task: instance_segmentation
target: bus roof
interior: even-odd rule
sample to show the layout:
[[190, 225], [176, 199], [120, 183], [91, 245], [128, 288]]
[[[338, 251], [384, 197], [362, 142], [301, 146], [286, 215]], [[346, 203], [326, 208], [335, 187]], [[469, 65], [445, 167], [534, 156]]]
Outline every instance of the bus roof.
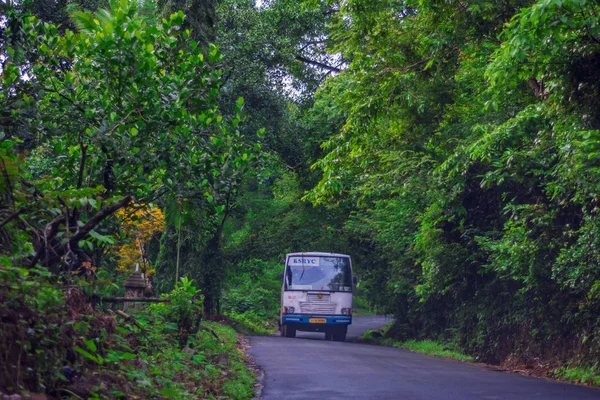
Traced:
[[332, 253], [322, 252], [297, 252], [295, 253], [290, 253], [286, 254], [286, 258], [290, 256], [316, 256], [341, 257], [345, 257], [350, 258], [350, 256], [345, 254]]

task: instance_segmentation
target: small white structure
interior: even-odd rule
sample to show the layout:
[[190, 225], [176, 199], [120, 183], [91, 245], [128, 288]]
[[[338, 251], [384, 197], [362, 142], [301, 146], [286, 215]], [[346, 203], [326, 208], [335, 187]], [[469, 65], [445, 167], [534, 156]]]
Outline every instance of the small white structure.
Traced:
[[[142, 274], [138, 270], [138, 266], [136, 266], [136, 270], [127, 280], [124, 284], [126, 298], [140, 298], [144, 297], [144, 293], [147, 286]], [[131, 302], [124, 302], [123, 309], [124, 311], [130, 308], [134, 309], [139, 307], [140, 305], [135, 303], [129, 304]]]

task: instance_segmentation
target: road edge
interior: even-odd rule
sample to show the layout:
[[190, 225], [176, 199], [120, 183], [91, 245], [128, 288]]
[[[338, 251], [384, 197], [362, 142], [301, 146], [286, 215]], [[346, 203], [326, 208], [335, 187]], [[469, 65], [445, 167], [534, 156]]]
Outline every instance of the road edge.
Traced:
[[255, 378], [254, 389], [255, 393], [251, 400], [257, 400], [261, 398], [264, 386], [265, 373], [257, 364], [255, 359], [247, 350], [253, 346], [250, 343], [250, 338], [238, 332], [239, 340], [241, 345], [240, 348], [244, 352], [245, 358], [245, 363], [246, 367], [254, 372]]

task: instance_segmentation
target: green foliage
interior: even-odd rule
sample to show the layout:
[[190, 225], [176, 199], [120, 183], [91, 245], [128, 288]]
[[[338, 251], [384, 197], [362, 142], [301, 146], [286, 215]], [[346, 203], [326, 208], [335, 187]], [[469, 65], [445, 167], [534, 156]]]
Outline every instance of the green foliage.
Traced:
[[[599, 110], [598, 96], [599, 10], [596, 2], [584, 1], [541, 1], [477, 2], [460, 8], [453, 4], [384, 1], [380, 2], [357, 1], [341, 4], [330, 25], [331, 50], [341, 52], [348, 62], [348, 69], [329, 79], [319, 92], [307, 120], [332, 132], [322, 146], [326, 153], [313, 166], [323, 177], [304, 197], [316, 204], [352, 210], [344, 226], [350, 240], [358, 240], [363, 248], [372, 248], [369, 259], [358, 258], [364, 290], [374, 305], [397, 315], [393, 334], [403, 340], [425, 338], [454, 343], [488, 361], [500, 361], [510, 354], [518, 354], [526, 364], [535, 356], [557, 360], [552, 349], [565, 347], [557, 364], [576, 357], [594, 361], [599, 354], [597, 321], [599, 276], [596, 257], [597, 191]], [[323, 125], [325, 112], [342, 124]], [[585, 334], [591, 341], [575, 346], [578, 334]], [[321, 7], [324, 2], [310, 1], [306, 6]]]
[[416, 341], [412, 340], [399, 344], [395, 344], [395, 347], [405, 348], [414, 352], [447, 358], [450, 358], [463, 361], [472, 361], [473, 357], [463, 354], [450, 346], [431, 341]]
[[[254, 141], [248, 144], [240, 128], [244, 100], [235, 101], [229, 118], [221, 116], [217, 102], [221, 81], [221, 70], [216, 66], [223, 60], [219, 49], [211, 45], [206, 52], [190, 39], [190, 31], [181, 28], [185, 18], [181, 11], [157, 22], [140, 15], [135, 3], [112, 1], [108, 10], [72, 12], [72, 20], [78, 31], [61, 30], [56, 26], [23, 14], [15, 16], [15, 26], [23, 36], [18, 46], [37, 49], [34, 55], [21, 51], [7, 43], [5, 47], [0, 102], [5, 113], [12, 118], [2, 118], [2, 157], [8, 159], [1, 166], [3, 175], [11, 178], [10, 185], [3, 187], [11, 201], [0, 210], [4, 216], [18, 210], [29, 223], [28, 229], [16, 224], [10, 226], [11, 232], [21, 230], [30, 234], [35, 253], [19, 263], [39, 262], [55, 271], [59, 269], [95, 268], [93, 255], [112, 243], [111, 236], [95, 227], [119, 208], [126, 206], [134, 195], [138, 202], [159, 201], [167, 198], [194, 199], [194, 206], [213, 218], [225, 213], [233, 191], [246, 170], [257, 161], [260, 145]], [[40, 242], [38, 232], [44, 228], [49, 236]]]
[[283, 271], [283, 263], [276, 261], [263, 261], [255, 259], [251, 259], [240, 263], [231, 269], [227, 281], [227, 288], [222, 299], [222, 310], [228, 317], [239, 324], [238, 328], [248, 333], [270, 333], [277, 329], [277, 322], [279, 314], [281, 284], [280, 275]]
[[204, 313], [203, 306], [203, 297], [199, 289], [192, 285], [193, 281], [183, 276], [177, 283], [174, 288], [169, 294], [162, 296], [170, 298], [170, 302], [166, 304], [159, 303], [151, 305], [148, 310], [152, 318], [160, 318], [165, 324], [165, 332], [176, 331], [178, 335], [180, 348], [183, 349], [186, 345], [190, 335], [198, 331]]
[[463, 361], [473, 361], [473, 357], [462, 352], [460, 348], [456, 344], [448, 343], [444, 343], [428, 340], [409, 340], [401, 342], [390, 337], [390, 331], [396, 328], [393, 322], [380, 329], [365, 332], [361, 339], [364, 342], [393, 347], [403, 348], [418, 353], [453, 359]]
[[0, 255], [0, 296], [3, 300], [0, 309], [3, 321], [0, 327], [0, 348], [5, 350], [0, 353], [0, 388], [16, 391], [26, 387], [32, 390], [46, 389], [51, 390], [60, 384], [60, 377], [58, 373], [63, 365], [67, 351], [60, 339], [63, 325], [66, 321], [65, 299], [61, 289], [55, 286], [56, 282], [47, 270], [40, 268], [25, 269], [14, 265], [8, 257]]
[[[4, 370], [0, 384], [1, 391], [44, 390], [86, 398], [116, 398], [123, 397], [160, 398], [207, 397], [252, 398], [252, 374], [244, 367], [233, 330], [217, 327], [212, 330], [227, 336], [226, 340], [205, 337], [213, 324], [202, 325], [203, 296], [186, 277], [177, 283], [169, 304], [154, 308], [152, 317], [141, 315], [139, 325], [131, 321], [120, 327], [113, 316], [102, 314], [90, 307], [88, 294], [112, 294], [117, 290], [110, 281], [115, 263], [107, 250], [123, 238], [111, 214], [135, 201], [165, 203], [166, 198], [190, 203], [205, 228], [195, 239], [203, 240], [220, 230], [245, 171], [256, 164], [261, 147], [253, 132], [242, 131], [244, 100], [236, 97], [227, 116], [222, 114], [217, 103], [222, 82], [222, 55], [215, 45], [199, 46], [187, 28], [189, 21], [180, 10], [161, 19], [148, 14], [156, 8], [153, 2], [112, 1], [108, 3], [89, 1], [71, 3], [67, 10], [64, 2], [9, 2], [1, 8], [8, 11], [0, 41], [2, 72], [0, 79], [0, 287], [3, 321], [0, 337]], [[73, 368], [82, 377], [74, 389], [62, 369]], [[212, 297], [221, 287], [208, 284], [212, 276], [199, 282]], [[218, 359], [223, 353], [230, 358], [230, 365], [220, 365]], [[4, 325], [4, 316], [23, 315]], [[180, 351], [192, 345], [198, 354]], [[69, 287], [66, 302], [64, 288]]]
[[[68, 33], [61, 37], [52, 36], [56, 29], [33, 20], [24, 27], [36, 38], [34, 44], [41, 49], [40, 55], [45, 62], [34, 68], [35, 81], [31, 83], [45, 94], [39, 101], [40, 121], [49, 134], [61, 127], [61, 135], [52, 135], [51, 148], [68, 156], [59, 164], [59, 168], [84, 162], [84, 181], [102, 183], [106, 189], [133, 193], [141, 200], [162, 191], [179, 193], [191, 190], [206, 194], [205, 198], [215, 197], [214, 188], [200, 178], [212, 179], [213, 168], [236, 168], [247, 163], [248, 152], [239, 142], [239, 132], [220, 117], [214, 101], [219, 85], [219, 71], [213, 67], [222, 57], [215, 46], [204, 56], [201, 49], [187, 41], [190, 33], [179, 29], [185, 17], [182, 13], [174, 14], [159, 25], [147, 25], [135, 12], [135, 8], [127, 3], [120, 5], [114, 4], [113, 9], [96, 13], [76, 12], [72, 17], [80, 33]], [[102, 165], [107, 159], [114, 160], [112, 172], [116, 179], [111, 183], [101, 176], [103, 168], [93, 169], [86, 166]], [[68, 74], [58, 74], [49, 67], [59, 58], [74, 60]], [[65, 125], [65, 114], [80, 125]], [[180, 48], [180, 43], [189, 43], [185, 50]]]
[[224, 245], [225, 256], [233, 261], [250, 259], [281, 260], [286, 253], [294, 251], [305, 251], [309, 248], [317, 250], [321, 249], [343, 253], [348, 250], [348, 244], [341, 228], [343, 211], [327, 210], [323, 207], [313, 207], [308, 203], [299, 201], [302, 192], [301, 183], [296, 174], [275, 169], [272, 176], [266, 177], [261, 181], [253, 178], [246, 180], [244, 187], [244, 192], [239, 198], [231, 219], [224, 227], [225, 240]]
[[[139, 337], [140, 355], [148, 364], [147, 371], [130, 371], [130, 377], [145, 386], [152, 394], [151, 387], [163, 396], [170, 398], [202, 398], [223, 396], [234, 399], [250, 399], [254, 394], [254, 375], [246, 366], [243, 354], [239, 351], [237, 334], [231, 327], [210, 322], [200, 322], [202, 300], [191, 280], [184, 277], [170, 294], [171, 303], [156, 303], [137, 313], [136, 318], [145, 335]], [[179, 347], [174, 345], [174, 337], [179, 337]], [[180, 323], [191, 319], [194, 321], [192, 325]], [[183, 334], [186, 338], [186, 343], [180, 342]], [[136, 326], [131, 330], [139, 330]]]
[[598, 363], [595, 363], [592, 367], [588, 367], [574, 366], [572, 367], [568, 366], [562, 367], [553, 372], [553, 376], [565, 380], [576, 383], [580, 383], [593, 385], [600, 386], [600, 375], [598, 372]]

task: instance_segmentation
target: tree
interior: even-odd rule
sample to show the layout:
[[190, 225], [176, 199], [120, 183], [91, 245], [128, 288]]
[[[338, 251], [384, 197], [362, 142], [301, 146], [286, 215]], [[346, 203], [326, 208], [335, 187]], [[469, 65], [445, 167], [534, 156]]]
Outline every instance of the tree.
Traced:
[[[348, 69], [325, 84], [318, 103], [332, 104], [345, 116], [344, 125], [324, 144], [327, 154], [313, 166], [322, 172], [322, 180], [306, 197], [315, 203], [353, 209], [345, 228], [379, 253], [382, 262], [366, 267], [367, 286], [373, 288], [372, 297], [397, 315], [397, 330], [404, 337], [426, 336], [454, 340], [489, 360], [500, 360], [512, 351], [543, 353], [547, 341], [566, 343], [570, 332], [599, 329], [591, 316], [597, 308], [598, 277], [594, 253], [583, 249], [594, 249], [598, 134], [597, 65], [599, 25], [597, 3], [584, 1], [541, 1], [477, 2], [468, 4], [382, 1], [340, 2], [329, 33], [337, 50], [349, 61]], [[541, 333], [532, 339], [519, 336], [525, 329]], [[585, 355], [592, 360], [597, 352], [596, 344]]]
[[[217, 47], [211, 46], [205, 57], [201, 48], [190, 37], [190, 32], [180, 29], [185, 17], [181, 11], [158, 24], [148, 24], [128, 1], [115, 2], [109, 11], [75, 12], [73, 17], [79, 33], [67, 31], [60, 37], [57, 27], [29, 17], [23, 24], [29, 48], [37, 48], [36, 64], [32, 65], [19, 53], [7, 48], [8, 59], [3, 72], [0, 100], [19, 130], [8, 130], [2, 135], [6, 149], [25, 131], [36, 140], [29, 146], [48, 145], [48, 156], [56, 160], [50, 174], [32, 184], [16, 177], [10, 176], [9, 192], [21, 196], [2, 211], [6, 213], [17, 211], [22, 206], [30, 217], [37, 213], [44, 216], [35, 222], [45, 228], [26, 229], [34, 236], [32, 240], [36, 255], [28, 260], [30, 264], [39, 262], [50, 268], [74, 269], [89, 260], [82, 248], [88, 235], [108, 216], [131, 202], [134, 196], [139, 203], [155, 201], [169, 195], [196, 199], [196, 204], [218, 215], [224, 211], [221, 198], [227, 196], [229, 180], [248, 167], [260, 145], [247, 145], [239, 129], [243, 100], [238, 101], [235, 115], [227, 120], [220, 115], [216, 102], [220, 81], [220, 71], [213, 66], [219, 62], [221, 56]], [[44, 211], [51, 208], [54, 214]]]

